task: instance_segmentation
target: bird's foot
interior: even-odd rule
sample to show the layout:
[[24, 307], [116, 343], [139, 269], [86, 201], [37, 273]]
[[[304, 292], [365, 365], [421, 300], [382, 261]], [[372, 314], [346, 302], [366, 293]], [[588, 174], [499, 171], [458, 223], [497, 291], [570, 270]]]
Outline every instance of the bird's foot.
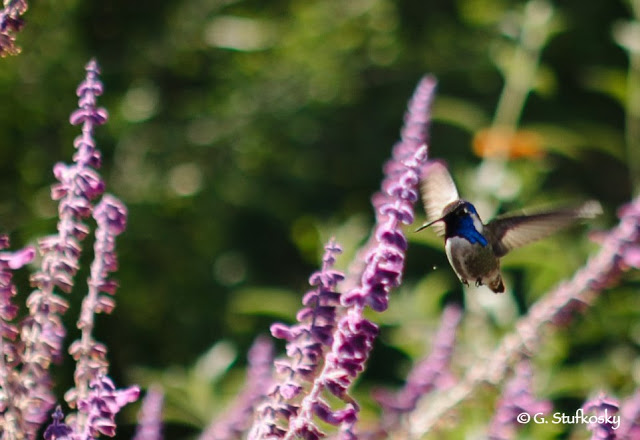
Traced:
[[469, 283], [466, 279], [462, 279], [460, 280], [465, 286], [469, 287]]
[[482, 280], [483, 279], [480, 278], [476, 279], [475, 284], [476, 287], [479, 287], [483, 285]]

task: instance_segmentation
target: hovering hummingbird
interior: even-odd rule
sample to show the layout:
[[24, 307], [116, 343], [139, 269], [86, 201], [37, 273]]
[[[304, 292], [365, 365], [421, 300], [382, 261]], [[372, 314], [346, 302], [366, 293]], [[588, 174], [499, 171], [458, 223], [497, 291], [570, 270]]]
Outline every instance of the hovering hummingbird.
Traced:
[[445, 236], [445, 251], [450, 264], [463, 284], [468, 285], [471, 280], [477, 286], [486, 285], [495, 293], [503, 293], [505, 289], [500, 269], [500, 258], [513, 249], [543, 238], [581, 219], [592, 218], [601, 213], [601, 205], [596, 201], [588, 201], [577, 207], [567, 207], [525, 215], [521, 214], [505, 214], [483, 224], [475, 208], [470, 202], [460, 199], [455, 184], [444, 163], [435, 160], [428, 165], [421, 187], [422, 196], [428, 221], [415, 231], [417, 232], [433, 225], [438, 235]]

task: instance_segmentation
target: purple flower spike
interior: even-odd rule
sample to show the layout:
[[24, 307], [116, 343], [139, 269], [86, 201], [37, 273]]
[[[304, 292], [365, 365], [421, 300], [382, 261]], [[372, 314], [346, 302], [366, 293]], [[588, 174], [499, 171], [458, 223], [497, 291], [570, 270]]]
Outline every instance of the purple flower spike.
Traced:
[[548, 414], [551, 410], [551, 403], [547, 401], [540, 401], [536, 400], [532, 393], [532, 378], [533, 376], [531, 366], [528, 360], [524, 360], [516, 365], [514, 376], [506, 384], [496, 409], [493, 419], [490, 424], [488, 437], [492, 440], [508, 440], [514, 438], [516, 431], [520, 426], [518, 415], [523, 413], [527, 413], [532, 417], [537, 413]]
[[264, 399], [272, 384], [272, 370], [274, 351], [272, 342], [267, 337], [258, 337], [249, 351], [248, 360], [248, 368], [246, 376], [246, 385], [234, 401], [224, 413], [216, 418], [201, 436], [199, 440], [220, 440], [241, 438], [243, 434], [250, 426], [254, 411], [259, 402]]
[[[13, 275], [11, 271], [19, 268], [31, 261], [34, 257], [35, 251], [31, 246], [14, 252], [0, 252], [0, 427], [7, 438], [21, 436], [22, 428], [19, 424], [19, 411], [13, 406], [12, 397], [21, 386], [16, 380], [17, 378], [13, 371], [19, 361], [19, 349], [15, 342], [19, 333], [18, 329], [13, 321], [18, 313], [18, 307], [11, 301], [18, 291], [12, 281]], [[5, 235], [0, 235], [0, 249], [7, 249], [9, 245], [9, 238]]]
[[585, 403], [582, 408], [586, 414], [593, 413], [598, 419], [589, 423], [588, 428], [592, 433], [591, 440], [615, 440], [617, 437], [616, 429], [618, 426], [614, 424], [613, 416], [618, 413], [619, 405], [617, 400], [608, 398], [604, 394], [600, 394], [599, 396]]
[[64, 416], [60, 406], [58, 406], [52, 415], [53, 421], [46, 429], [43, 436], [45, 440], [72, 440], [72, 429], [67, 425], [63, 422]]
[[70, 345], [69, 352], [77, 362], [74, 377], [76, 385], [65, 394], [65, 398], [72, 408], [77, 406], [81, 414], [77, 418], [75, 431], [86, 431], [86, 425], [91, 423], [91, 415], [86, 413], [87, 405], [81, 406], [80, 402], [87, 400], [90, 393], [90, 384], [102, 383], [106, 388], [107, 384], [103, 379], [107, 373], [109, 364], [106, 356], [107, 352], [105, 345], [98, 342], [92, 336], [95, 320], [95, 313], [109, 313], [115, 305], [113, 298], [100, 293], [115, 294], [114, 284], [107, 279], [108, 275], [117, 268], [117, 258], [115, 252], [115, 237], [123, 231], [126, 224], [127, 210], [117, 198], [106, 194], [95, 208], [93, 215], [98, 226], [95, 233], [94, 254], [94, 260], [91, 265], [90, 276], [88, 282], [89, 290], [87, 296], [83, 299], [80, 318], [77, 325], [81, 332], [81, 338]]
[[[77, 89], [76, 93], [79, 98], [79, 109], [73, 112], [70, 117], [70, 123], [73, 125], [83, 124], [83, 130], [91, 131], [94, 125], [100, 125], [105, 123], [108, 117], [106, 109], [96, 107], [96, 103], [97, 97], [101, 95], [103, 91], [103, 87], [98, 78], [100, 71], [99, 66], [93, 58], [86, 66], [87, 76]], [[87, 138], [82, 138], [76, 142], [83, 142], [94, 143], [90, 134]], [[81, 154], [80, 148], [78, 153]]]
[[435, 78], [428, 76], [422, 79], [409, 103], [408, 110], [405, 116], [405, 124], [401, 132], [401, 141], [394, 146], [391, 159], [384, 166], [385, 177], [382, 183], [382, 192], [373, 196], [372, 203], [376, 211], [377, 223], [374, 237], [376, 242], [369, 245], [370, 249], [365, 258], [366, 264], [361, 279], [361, 286], [353, 288], [343, 296], [342, 302], [346, 307], [357, 303], [360, 307], [367, 305], [377, 311], [384, 311], [388, 306], [388, 295], [390, 290], [401, 283], [405, 252], [408, 246], [406, 238], [401, 228], [402, 224], [412, 224], [414, 217], [413, 205], [420, 198], [417, 188], [421, 171], [427, 160], [427, 149], [426, 145], [428, 123], [430, 119], [429, 110], [435, 88]]
[[133, 440], [162, 440], [162, 421], [163, 393], [161, 389], [156, 387], [151, 387], [148, 391], [142, 403], [142, 407], [138, 416], [138, 425], [135, 436]]
[[394, 151], [394, 158], [397, 154], [398, 158], [407, 157], [414, 153], [422, 145], [428, 142], [428, 130], [430, 122], [430, 110], [436, 85], [436, 81], [434, 77], [430, 76], [426, 76], [421, 79], [408, 105], [408, 109], [404, 119], [404, 124], [401, 133], [402, 142], [395, 148], [399, 151]]
[[[390, 291], [401, 283], [407, 241], [401, 228], [403, 224], [410, 224], [413, 220], [413, 204], [418, 198], [418, 179], [427, 160], [426, 133], [425, 125], [429, 119], [428, 112], [435, 85], [433, 78], [425, 77], [419, 84], [409, 105], [401, 140], [393, 149], [392, 159], [384, 166], [385, 176], [382, 185], [382, 193], [373, 197], [372, 202], [376, 211], [376, 225], [373, 242], [367, 245], [368, 250], [359, 283], [341, 297], [341, 303], [347, 309], [338, 322], [331, 349], [327, 355], [321, 372], [314, 380], [312, 388], [302, 401], [298, 412], [290, 421], [290, 428], [285, 438], [291, 440], [297, 437], [316, 438], [323, 435], [314, 422], [314, 416], [322, 418], [326, 412], [319, 403], [324, 392], [329, 392], [345, 402], [350, 417], [327, 417], [325, 421], [331, 420], [340, 426], [340, 435], [344, 438], [355, 438], [354, 428], [359, 408], [347, 393], [356, 377], [363, 371], [378, 332], [378, 326], [364, 318], [364, 308], [368, 306], [379, 312], [387, 310]], [[332, 414], [343, 414], [337, 410]]]
[[24, 22], [21, 17], [26, 11], [28, 7], [26, 0], [9, 0], [4, 2], [5, 7], [0, 12], [0, 57], [4, 58], [9, 55], [15, 55], [19, 54], [21, 50], [15, 43], [16, 37], [14, 35], [22, 29]]
[[314, 289], [306, 293], [303, 299], [304, 308], [297, 314], [298, 324], [288, 326], [277, 322], [271, 326], [271, 332], [274, 337], [287, 341], [286, 350], [288, 358], [275, 361], [276, 371], [283, 376], [282, 382], [273, 386], [265, 403], [258, 408], [258, 417], [249, 434], [250, 439], [259, 439], [271, 435], [275, 437], [282, 437], [286, 431], [282, 426], [299, 409], [293, 401], [303, 392], [303, 384], [314, 378], [319, 363], [328, 347], [332, 345], [336, 316], [336, 308], [339, 304], [339, 294], [335, 291], [337, 283], [344, 279], [343, 273], [333, 269], [336, 257], [342, 250], [332, 238], [326, 246], [321, 270], [313, 273], [309, 279], [310, 284]]
[[[18, 332], [16, 326], [10, 323], [16, 316], [18, 308], [11, 303], [11, 298], [17, 294], [16, 289], [12, 282], [13, 275], [10, 271], [18, 269], [32, 261], [35, 255], [35, 250], [31, 245], [21, 250], [13, 252], [0, 252], [0, 368], [5, 360], [4, 356], [9, 354], [2, 345], [5, 339], [15, 340]], [[5, 249], [9, 247], [9, 238], [5, 235], [0, 235], [0, 249]], [[2, 379], [8, 377], [8, 375], [2, 375]], [[0, 400], [0, 408], [2, 403]]]
[[[22, 362], [19, 381], [23, 386], [13, 395], [14, 407], [22, 409], [24, 422], [23, 431], [29, 437], [33, 437], [41, 424], [46, 421], [48, 414], [55, 402], [51, 390], [48, 368], [52, 362], [58, 362], [61, 358], [64, 337], [66, 333], [61, 318], [69, 306], [67, 301], [54, 293], [55, 288], [68, 293], [72, 289], [81, 251], [80, 243], [90, 230], [83, 220], [93, 211], [92, 200], [102, 194], [104, 183], [94, 168], [100, 167], [100, 154], [93, 139], [94, 118], [85, 118], [82, 122], [82, 134], [73, 142], [76, 149], [72, 164], [57, 164], [54, 168], [54, 175], [59, 182], [51, 187], [52, 198], [58, 201], [58, 215], [57, 234], [41, 239], [38, 246], [42, 259], [40, 270], [33, 274], [30, 280], [35, 289], [27, 300], [29, 315], [22, 323], [19, 355]], [[87, 74], [79, 95], [79, 105], [82, 112], [93, 112], [106, 115], [104, 111], [95, 107], [96, 99], [102, 86], [97, 76], [99, 72], [96, 61], [91, 61], [86, 67]], [[71, 117], [75, 122], [78, 117]], [[20, 2], [9, 2], [16, 5]], [[14, 264], [21, 263], [17, 259]]]
[[401, 420], [402, 416], [409, 413], [415, 409], [419, 399], [437, 389], [445, 389], [452, 385], [455, 380], [450, 370], [450, 365], [456, 340], [456, 331], [462, 316], [462, 310], [457, 306], [451, 305], [446, 307], [442, 314], [440, 327], [434, 337], [430, 354], [416, 364], [408, 375], [406, 385], [399, 391], [394, 393], [384, 390], [376, 390], [373, 395], [383, 409], [383, 418], [380, 431], [382, 435], [396, 429]]
[[31, 245], [21, 250], [13, 252], [4, 252], [0, 253], [0, 268], [4, 268], [5, 264], [8, 269], [14, 270], [18, 269], [31, 262], [35, 255], [35, 250]]

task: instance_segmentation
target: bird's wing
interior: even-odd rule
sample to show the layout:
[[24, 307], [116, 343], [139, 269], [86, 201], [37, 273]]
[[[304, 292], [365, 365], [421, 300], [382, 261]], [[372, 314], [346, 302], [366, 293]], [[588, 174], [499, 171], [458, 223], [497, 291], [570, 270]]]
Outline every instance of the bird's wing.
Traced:
[[485, 233], [490, 235], [495, 255], [501, 257], [513, 249], [543, 238], [548, 236], [560, 229], [570, 225], [578, 220], [592, 218], [603, 212], [598, 201], [589, 201], [579, 206], [572, 208], [565, 208], [527, 215], [507, 215], [496, 218], [485, 225]]
[[[421, 186], [421, 192], [427, 218], [427, 223], [440, 219], [443, 215], [444, 208], [451, 203], [459, 199], [458, 191], [449, 172], [444, 162], [440, 161], [432, 161], [427, 166], [424, 173]], [[445, 227], [443, 223], [439, 222], [432, 226], [438, 235], [444, 235]]]

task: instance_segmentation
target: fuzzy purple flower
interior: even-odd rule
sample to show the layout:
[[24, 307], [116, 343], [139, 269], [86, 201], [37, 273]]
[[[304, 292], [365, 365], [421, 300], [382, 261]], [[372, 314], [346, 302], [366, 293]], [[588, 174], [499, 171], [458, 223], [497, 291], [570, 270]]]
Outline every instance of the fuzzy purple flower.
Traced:
[[591, 413], [595, 415], [594, 421], [589, 421], [588, 428], [592, 433], [591, 440], [613, 440], [617, 439], [616, 432], [617, 427], [614, 423], [613, 417], [618, 413], [619, 405], [617, 401], [609, 398], [602, 394], [594, 399], [586, 401], [582, 408], [586, 414]]
[[[77, 415], [73, 414], [67, 417], [67, 422], [74, 432], [74, 439], [81, 440], [88, 440], [103, 435], [111, 437], [115, 436], [116, 430], [115, 415], [127, 404], [136, 401], [140, 393], [139, 387], [135, 386], [124, 389], [117, 389], [111, 379], [107, 376], [100, 376], [90, 383], [87, 395], [78, 399], [77, 404], [79, 412]], [[78, 418], [85, 419], [81, 422]]]
[[53, 421], [46, 429], [43, 435], [45, 440], [72, 440], [73, 436], [72, 434], [73, 432], [69, 426], [63, 422], [64, 419], [64, 415], [59, 405], [52, 415]]
[[[18, 329], [12, 322], [16, 317], [18, 311], [18, 307], [12, 303], [12, 299], [17, 293], [15, 285], [12, 282], [13, 275], [11, 271], [18, 269], [32, 261], [35, 255], [35, 250], [31, 245], [21, 250], [13, 252], [0, 252], [0, 384], [9, 376], [8, 371], [2, 367], [13, 366], [18, 359], [12, 342], [6, 343], [9, 341], [15, 341], [18, 334]], [[5, 249], [9, 247], [9, 238], [5, 235], [0, 235], [0, 249]], [[0, 412], [4, 407], [6, 401], [0, 398]]]
[[[39, 240], [39, 250], [42, 255], [41, 269], [31, 276], [31, 283], [35, 288], [27, 300], [30, 315], [22, 323], [20, 336], [22, 343], [20, 354], [22, 365], [19, 381], [23, 386], [13, 397], [16, 406], [22, 412], [23, 430], [28, 437], [33, 437], [40, 424], [44, 422], [55, 401], [51, 391], [51, 384], [48, 371], [51, 362], [58, 362], [61, 358], [65, 331], [61, 318], [68, 308], [67, 300], [54, 293], [55, 287], [66, 293], [71, 292], [74, 277], [77, 271], [81, 248], [80, 243], [90, 231], [82, 219], [88, 217], [92, 210], [91, 201], [102, 193], [105, 185], [94, 168], [100, 167], [100, 155], [93, 140], [93, 127], [106, 121], [106, 110], [96, 107], [96, 99], [102, 90], [102, 85], [98, 79], [99, 68], [94, 60], [86, 65], [87, 76], [78, 89], [80, 110], [76, 110], [71, 117], [72, 124], [82, 123], [82, 134], [73, 142], [76, 149], [73, 165], [57, 164], [54, 168], [54, 174], [59, 182], [51, 187], [52, 198], [59, 201], [58, 209], [59, 221], [57, 225], [58, 233]], [[77, 116], [80, 112], [86, 117]]]
[[272, 387], [272, 371], [274, 352], [273, 343], [267, 337], [258, 337], [248, 352], [248, 367], [245, 386], [226, 412], [216, 418], [201, 436], [199, 440], [220, 440], [240, 438], [242, 433], [248, 429], [255, 409], [258, 403], [264, 399], [268, 390]]
[[[348, 394], [348, 390], [358, 375], [363, 371], [378, 333], [378, 327], [363, 316], [366, 305], [377, 311], [387, 310], [390, 290], [401, 284], [407, 241], [401, 228], [402, 224], [412, 224], [414, 216], [413, 205], [418, 199], [418, 184], [421, 171], [427, 160], [426, 133], [425, 125], [428, 120], [428, 110], [435, 84], [432, 78], [426, 77], [419, 84], [409, 106], [401, 141], [393, 149], [392, 159], [385, 165], [385, 178], [382, 184], [382, 193], [373, 197], [373, 204], [376, 210], [375, 240], [365, 258], [365, 264], [358, 284], [342, 296], [341, 303], [347, 310], [338, 322], [331, 349], [326, 356], [322, 371], [314, 380], [312, 388], [302, 401], [296, 415], [291, 420], [285, 439], [301, 438], [316, 439], [324, 436], [314, 421], [315, 416], [330, 424], [340, 426], [340, 436], [345, 439], [355, 437], [354, 427], [359, 411], [359, 406]], [[345, 405], [344, 409], [333, 410], [323, 397], [324, 392], [329, 393], [343, 401]]]
[[[393, 192], [394, 188], [386, 188], [390, 185], [395, 186], [398, 182], [397, 175], [405, 172], [404, 160], [411, 158], [419, 148], [426, 144], [428, 140], [428, 130], [430, 119], [430, 108], [434, 94], [436, 82], [432, 76], [425, 76], [420, 82], [408, 104], [408, 109], [404, 117], [404, 123], [401, 133], [401, 140], [395, 144], [392, 153], [392, 158], [383, 165], [384, 177], [382, 184], [383, 191], [374, 194], [371, 201], [376, 215], [376, 224], [382, 224], [385, 220], [387, 208], [382, 207], [390, 201], [387, 189]], [[345, 292], [352, 292], [360, 283], [362, 275], [368, 263], [367, 257], [378, 244], [379, 240], [377, 234], [372, 234], [366, 244], [358, 250], [356, 257], [349, 267], [347, 277], [342, 286]], [[406, 247], [406, 239], [400, 237], [400, 245]]]
[[4, 8], [0, 12], [0, 57], [3, 58], [9, 55], [16, 55], [20, 53], [21, 49], [15, 43], [16, 38], [14, 34], [21, 30], [25, 22], [21, 17], [26, 11], [28, 7], [26, 0], [4, 0]]
[[304, 308], [297, 313], [298, 324], [290, 326], [279, 323], [271, 325], [271, 332], [274, 337], [287, 341], [286, 349], [288, 358], [275, 360], [276, 372], [284, 378], [270, 390], [267, 401], [257, 409], [258, 416], [250, 432], [250, 438], [255, 439], [272, 437], [279, 438], [286, 433], [286, 423], [299, 409], [294, 401], [304, 389], [304, 384], [312, 380], [327, 348], [333, 343], [333, 335], [336, 318], [336, 308], [339, 304], [339, 295], [336, 291], [337, 284], [345, 278], [342, 272], [333, 269], [336, 257], [342, 250], [332, 238], [326, 246], [321, 270], [312, 274], [308, 283], [315, 288], [306, 293], [303, 299]]
[[[92, 335], [96, 313], [110, 313], [116, 305], [111, 295], [115, 294], [116, 283], [108, 279], [109, 273], [117, 269], [117, 259], [115, 251], [115, 237], [125, 230], [127, 212], [124, 205], [117, 199], [110, 195], [105, 195], [94, 210], [93, 215], [98, 226], [95, 233], [96, 239], [94, 245], [94, 260], [91, 266], [88, 283], [89, 289], [87, 296], [83, 299], [80, 318], [77, 325], [81, 332], [81, 338], [70, 345], [69, 352], [77, 362], [74, 376], [75, 382], [75, 387], [70, 389], [65, 395], [65, 399], [71, 407], [78, 406], [79, 414], [75, 418], [74, 431], [79, 432], [86, 432], [86, 426], [94, 423], [91, 415], [85, 411], [90, 405], [80, 405], [79, 402], [86, 401], [90, 392], [90, 384], [105, 383], [101, 378], [106, 377], [109, 363], [106, 357], [107, 350], [105, 345], [96, 341]], [[101, 431], [99, 427], [91, 426], [92, 432]]]
[[374, 235], [374, 241], [365, 257], [365, 262], [359, 284], [345, 294], [342, 299], [343, 305], [348, 307], [356, 304], [361, 307], [367, 305], [377, 311], [384, 311], [388, 306], [388, 295], [391, 289], [401, 283], [405, 252], [408, 245], [400, 224], [412, 224], [414, 217], [413, 205], [418, 199], [417, 187], [422, 168], [427, 160], [426, 142], [430, 107], [435, 87], [435, 80], [428, 76], [420, 81], [408, 106], [404, 126], [401, 132], [401, 141], [394, 146], [391, 159], [384, 166], [385, 177], [382, 183], [382, 191], [373, 196], [372, 201], [376, 214], [376, 227]]
[[552, 407], [550, 402], [537, 400], [532, 393], [532, 378], [533, 376], [531, 366], [528, 360], [522, 360], [516, 365], [514, 375], [505, 385], [502, 395], [499, 400], [492, 420], [489, 427], [489, 433], [488, 438], [492, 440], [508, 440], [514, 438], [517, 430], [520, 426], [518, 416], [519, 414], [526, 413], [533, 417], [536, 414], [546, 414], [550, 412]]
[[162, 440], [162, 413], [164, 396], [162, 390], [158, 387], [151, 386], [142, 402], [142, 406], [138, 416], [138, 426], [133, 440]]
[[[20, 409], [15, 407], [15, 403], [12, 398], [20, 387], [15, 374], [12, 370], [19, 362], [18, 348], [15, 342], [19, 333], [18, 329], [13, 321], [18, 313], [18, 307], [12, 303], [12, 299], [17, 293], [16, 288], [12, 281], [13, 275], [11, 271], [19, 268], [30, 262], [35, 254], [35, 248], [27, 247], [21, 250], [13, 252], [6, 251], [0, 252], [0, 435], [10, 438], [18, 436], [21, 431], [19, 421]], [[9, 238], [5, 235], [0, 235], [0, 249], [7, 249], [9, 245]]]
[[416, 364], [408, 375], [406, 384], [400, 391], [393, 393], [386, 390], [375, 390], [373, 395], [383, 409], [380, 433], [387, 433], [397, 428], [402, 416], [414, 410], [419, 399], [436, 389], [446, 389], [456, 381], [450, 370], [451, 360], [456, 340], [456, 331], [462, 316], [462, 310], [457, 306], [451, 305], [446, 307], [442, 314], [440, 327], [434, 337], [430, 354]]

